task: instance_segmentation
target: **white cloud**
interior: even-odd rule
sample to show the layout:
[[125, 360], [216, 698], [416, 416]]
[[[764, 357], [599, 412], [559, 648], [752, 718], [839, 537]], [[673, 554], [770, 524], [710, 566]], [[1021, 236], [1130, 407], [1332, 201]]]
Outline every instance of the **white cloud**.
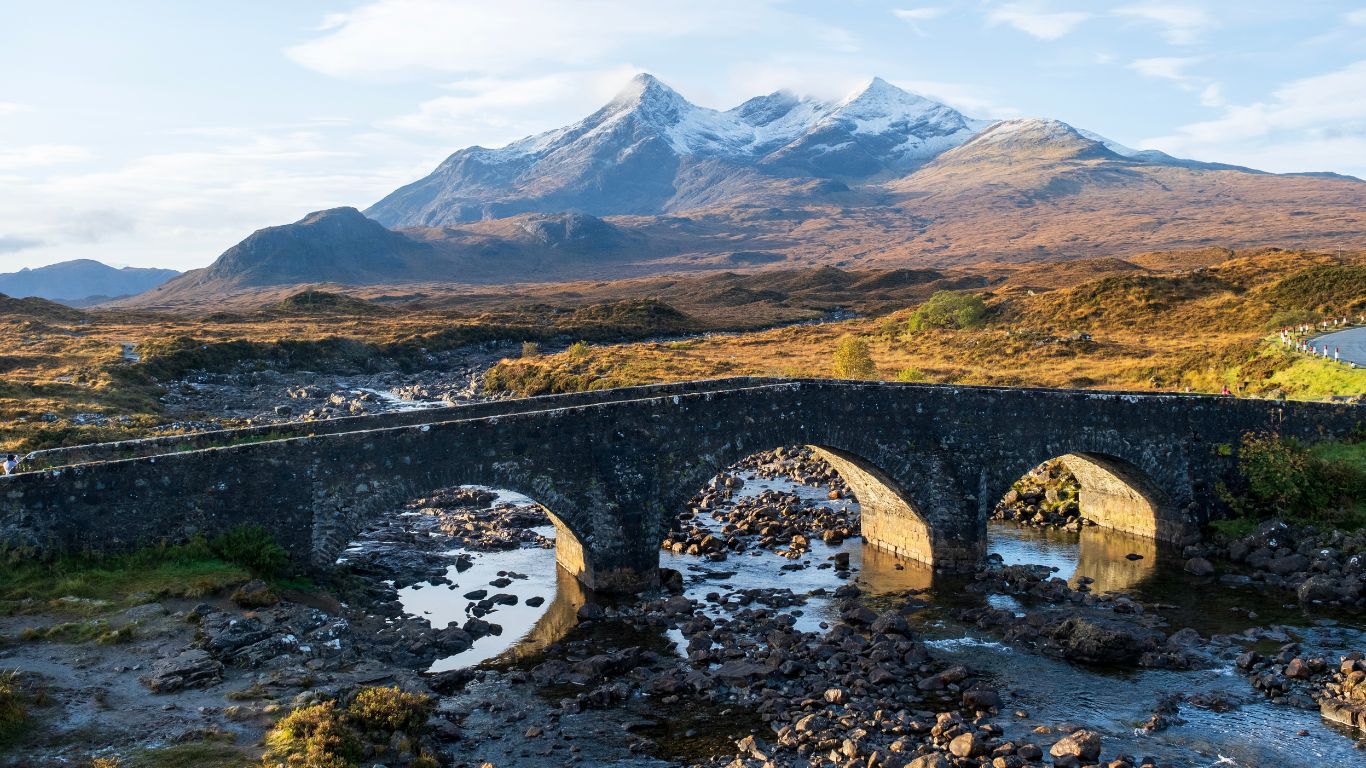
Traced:
[[1193, 93], [1198, 92], [1200, 103], [1207, 107], [1218, 107], [1224, 104], [1221, 84], [1208, 78], [1190, 74], [1186, 69], [1207, 59], [1202, 56], [1191, 57], [1158, 57], [1134, 60], [1127, 67], [1147, 77], [1172, 81], [1182, 90]]
[[1345, 17], [1349, 24], [1362, 26], [1366, 26], [1366, 8], [1347, 13]]
[[1011, 3], [994, 8], [987, 16], [989, 24], [1007, 24], [1036, 38], [1051, 41], [1065, 36], [1082, 23], [1091, 17], [1090, 13], [1075, 11], [1049, 11], [1035, 3]]
[[438, 159], [388, 137], [310, 132], [253, 133], [240, 130], [224, 130], [214, 139], [206, 137], [190, 149], [140, 157], [116, 166], [92, 170], [53, 168], [42, 178], [27, 178], [20, 184], [0, 184], [0, 232], [23, 232], [26, 240], [43, 242], [5, 260], [10, 267], [33, 266], [75, 258], [91, 258], [150, 266], [188, 267], [205, 265], [221, 252], [259, 227], [293, 221], [312, 210], [342, 205], [364, 206], [430, 169]]
[[947, 13], [949, 9], [942, 7], [919, 7], [921, 8], [903, 9], [893, 9], [892, 12], [897, 17], [907, 21], [926, 21], [941, 17]]
[[24, 250], [29, 250], [43, 245], [43, 240], [19, 236], [14, 236], [0, 235], [0, 254], [13, 253]]
[[600, 70], [572, 71], [527, 78], [483, 77], [455, 81], [445, 87], [453, 93], [422, 102], [414, 112], [384, 121], [383, 126], [438, 135], [453, 148], [473, 144], [496, 146], [522, 137], [530, 131], [527, 126], [556, 127], [581, 118], [607, 101], [640, 70], [630, 65]]
[[30, 105], [14, 102], [10, 102], [0, 101], [0, 117], [4, 117], [12, 115], [34, 111], [34, 108]]
[[648, 46], [652, 41], [736, 37], [785, 23], [838, 49], [851, 45], [850, 34], [835, 27], [804, 22], [780, 10], [778, 0], [694, 0], [686, 4], [661, 0], [577, 0], [571, 3], [558, 0], [510, 0], [500, 3], [452, 3], [439, 0], [376, 0], [345, 13], [328, 15], [318, 37], [288, 49], [287, 54], [304, 66], [339, 78], [375, 79], [457, 73], [467, 75], [524, 72], [545, 63], [580, 67], [611, 59], [630, 47]]
[[972, 84], [956, 82], [921, 80], [898, 80], [893, 83], [902, 88], [948, 105], [974, 118], [1003, 119], [1018, 117], [1022, 114], [1019, 109], [1001, 104], [992, 90]]
[[1129, 68], [1145, 76], [1182, 82], [1190, 81], [1190, 76], [1184, 71], [1187, 67], [1202, 60], [1201, 57], [1156, 57], [1136, 60], [1130, 63]]
[[87, 147], [61, 144], [34, 144], [25, 146], [11, 147], [0, 147], [0, 171], [42, 167], [46, 166], [78, 162], [90, 159], [94, 155]]
[[1197, 42], [1204, 31], [1217, 25], [1217, 21], [1205, 9], [1189, 4], [1146, 3], [1123, 7], [1115, 10], [1113, 14], [1122, 17], [1155, 24], [1163, 28], [1163, 36], [1169, 43], [1183, 45], [1191, 44]]
[[941, 17], [947, 13], [948, 8], [930, 6], [917, 8], [901, 9], [892, 9], [892, 14], [906, 23], [915, 34], [921, 37], [926, 37], [927, 33], [924, 28], [923, 22], [931, 21]]
[[1366, 174], [1366, 59], [1334, 71], [1290, 82], [1274, 91], [1267, 100], [1245, 105], [1227, 105], [1218, 119], [1185, 125], [1173, 134], [1153, 139], [1147, 144], [1175, 154], [1240, 163], [1276, 171], [1337, 170], [1358, 175]]

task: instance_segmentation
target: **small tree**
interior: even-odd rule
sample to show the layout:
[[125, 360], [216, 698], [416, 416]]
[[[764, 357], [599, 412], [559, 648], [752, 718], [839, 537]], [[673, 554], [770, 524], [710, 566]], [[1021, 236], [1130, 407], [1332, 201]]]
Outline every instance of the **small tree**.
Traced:
[[536, 342], [530, 341], [524, 341], [521, 348], [521, 357], [525, 359], [535, 358], [539, 356], [539, 346]]
[[877, 369], [871, 357], [867, 342], [861, 338], [847, 334], [839, 340], [834, 355], [833, 373], [835, 377], [847, 379], [867, 379], [876, 377]]
[[950, 328], [965, 329], [979, 327], [985, 323], [986, 306], [983, 300], [975, 294], [953, 291], [938, 291], [913, 312], [909, 321], [909, 329], [914, 332], [935, 328]]

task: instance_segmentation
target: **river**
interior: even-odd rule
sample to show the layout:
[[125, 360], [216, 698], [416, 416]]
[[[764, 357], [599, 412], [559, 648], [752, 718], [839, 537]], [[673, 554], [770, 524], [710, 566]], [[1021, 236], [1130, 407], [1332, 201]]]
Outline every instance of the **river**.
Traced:
[[[905, 603], [907, 590], [929, 590], [917, 596], [927, 604], [908, 618], [919, 636], [941, 658], [953, 659], [990, 677], [1006, 700], [999, 721], [1009, 738], [1026, 738], [1037, 724], [1079, 723], [1104, 733], [1107, 754], [1150, 755], [1183, 766], [1283, 766], [1287, 768], [1366, 765], [1347, 733], [1310, 712], [1267, 702], [1229, 662], [1194, 670], [1139, 669], [1116, 671], [1074, 664], [1009, 645], [953, 617], [955, 609], [988, 603], [1007, 610], [1020, 607], [1011, 596], [967, 591], [962, 580], [936, 579], [923, 567], [894, 557], [854, 539], [833, 547], [814, 539], [802, 570], [781, 570], [790, 561], [757, 549], [733, 555], [721, 563], [662, 551], [660, 564], [685, 574], [685, 594], [706, 604], [706, 595], [756, 587], [786, 588], [800, 594], [856, 583], [864, 591], [861, 600], [876, 608]], [[1123, 591], [1146, 603], [1160, 603], [1171, 622], [1168, 633], [1189, 625], [1203, 635], [1240, 633], [1250, 627], [1280, 625], [1310, 652], [1340, 652], [1366, 648], [1366, 623], [1361, 616], [1315, 615], [1280, 597], [1193, 579], [1180, 569], [1181, 559], [1145, 540], [1088, 526], [1079, 534], [995, 522], [989, 528], [989, 552], [1009, 564], [1043, 564], [1075, 583], [1087, 575], [1093, 592]], [[472, 589], [508, 571], [527, 576], [507, 587], [520, 601], [487, 617], [503, 625], [503, 635], [482, 638], [468, 651], [437, 662], [434, 671], [532, 657], [570, 630], [586, 597], [576, 580], [556, 568], [553, 549], [527, 548], [495, 553], [473, 553], [474, 565], [461, 573], [452, 566], [445, 576]], [[399, 591], [405, 610], [439, 627], [465, 618], [464, 589], [435, 589], [421, 583]], [[1217, 693], [1240, 704], [1225, 713], [1183, 705], [1179, 716], [1186, 722], [1151, 734], [1138, 729], [1162, 696], [1172, 693]], [[811, 596], [801, 607], [783, 609], [798, 616], [798, 629], [817, 632], [838, 621], [836, 603], [828, 594]], [[851, 503], [827, 500], [827, 490], [742, 474], [745, 483], [736, 498], [776, 488], [830, 506]], [[852, 568], [844, 574], [829, 565], [836, 552], [848, 552]], [[681, 653], [682, 636], [673, 630], [667, 637]], [[504, 493], [503, 500], [529, 504], [529, 500]], [[537, 596], [546, 602], [535, 609], [525, 603]], [[1010, 717], [1013, 710], [1026, 710], [1028, 717]], [[537, 531], [553, 537], [550, 527]]]

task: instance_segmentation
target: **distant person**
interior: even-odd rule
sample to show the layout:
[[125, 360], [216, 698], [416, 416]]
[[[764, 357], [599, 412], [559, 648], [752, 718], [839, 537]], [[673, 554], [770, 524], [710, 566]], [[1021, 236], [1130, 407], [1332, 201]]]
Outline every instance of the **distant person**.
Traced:
[[1229, 396], [1233, 394], [1227, 384], [1222, 387], [1221, 394], [1225, 396]]
[[3, 474], [8, 475], [16, 474], [19, 463], [19, 460], [16, 454], [11, 453], [6, 455], [3, 464]]

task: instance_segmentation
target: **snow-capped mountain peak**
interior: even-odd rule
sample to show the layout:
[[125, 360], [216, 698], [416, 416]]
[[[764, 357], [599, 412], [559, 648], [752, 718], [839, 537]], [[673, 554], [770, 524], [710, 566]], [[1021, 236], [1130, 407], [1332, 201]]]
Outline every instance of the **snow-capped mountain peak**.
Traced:
[[650, 73], [640, 73], [632, 78], [613, 98], [608, 105], [626, 108], [655, 107], [663, 106], [676, 107], [685, 105], [691, 107], [690, 103], [676, 91]]
[[629, 200], [628, 210], [650, 210], [674, 195], [673, 175], [681, 165], [704, 161], [721, 162], [732, 173], [740, 171], [839, 179], [859, 179], [903, 173], [970, 139], [986, 123], [970, 120], [952, 108], [901, 89], [879, 77], [839, 102], [826, 102], [781, 91], [753, 98], [725, 112], [698, 106], [649, 73], [637, 75], [605, 105], [578, 123], [517, 141], [501, 149], [470, 148], [453, 154], [429, 177], [400, 190], [371, 208], [368, 214], [390, 226], [442, 224], [507, 212], [494, 200], [510, 200], [514, 210], [550, 210], [580, 210], [597, 213], [619, 210]]

